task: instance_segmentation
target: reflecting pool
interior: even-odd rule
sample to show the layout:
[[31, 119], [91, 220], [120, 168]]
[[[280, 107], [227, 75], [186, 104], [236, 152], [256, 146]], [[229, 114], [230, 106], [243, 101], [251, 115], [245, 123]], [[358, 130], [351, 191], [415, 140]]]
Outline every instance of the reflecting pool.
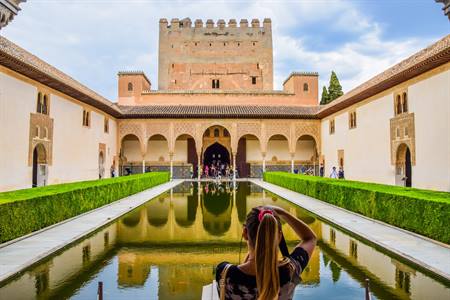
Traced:
[[[185, 183], [149, 201], [145, 204], [24, 272], [0, 287], [0, 299], [96, 299], [98, 281], [102, 281], [104, 285], [104, 299], [200, 299], [203, 286], [212, 283], [215, 265], [224, 260], [236, 263], [245, 255], [245, 243], [240, 256], [240, 246], [242, 227], [246, 215], [252, 207], [263, 205], [278, 205], [299, 217], [311, 227], [319, 238], [318, 246], [302, 276], [302, 281], [295, 291], [295, 299], [364, 299], [364, 282], [367, 277], [370, 281], [370, 287], [374, 299], [450, 299], [450, 283], [434, 277], [363, 242], [294, 205], [249, 183], [239, 182], [235, 189], [230, 183], [204, 183], [200, 187], [195, 183]], [[282, 226], [288, 245], [296, 245], [295, 233], [286, 225]]]

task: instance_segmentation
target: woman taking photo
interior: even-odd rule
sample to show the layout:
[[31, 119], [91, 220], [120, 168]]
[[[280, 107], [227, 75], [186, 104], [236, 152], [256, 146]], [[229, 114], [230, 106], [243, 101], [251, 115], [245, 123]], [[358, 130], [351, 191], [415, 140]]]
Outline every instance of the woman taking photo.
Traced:
[[[224, 262], [218, 265], [216, 271], [216, 278], [220, 299], [256, 299], [260, 300], [285, 299], [292, 299], [295, 287], [300, 282], [300, 275], [308, 263], [316, 244], [316, 237], [314, 233], [305, 223], [281, 208], [272, 206], [261, 206], [252, 209], [247, 216], [242, 235], [248, 246], [248, 254], [243, 264], [235, 265]], [[289, 255], [282, 232], [281, 219], [285, 221], [292, 228], [302, 241], [293, 250]], [[279, 260], [279, 250], [283, 254], [283, 259]]]

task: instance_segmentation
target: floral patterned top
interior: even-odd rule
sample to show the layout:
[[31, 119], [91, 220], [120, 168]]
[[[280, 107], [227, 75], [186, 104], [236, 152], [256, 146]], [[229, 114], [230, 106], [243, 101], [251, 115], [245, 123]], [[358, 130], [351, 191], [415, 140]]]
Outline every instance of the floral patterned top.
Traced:
[[[296, 285], [300, 282], [300, 275], [309, 262], [309, 255], [302, 247], [296, 247], [287, 259], [287, 263], [283, 264], [279, 266], [280, 285], [279, 300], [288, 300], [292, 299]], [[238, 266], [234, 265], [231, 265], [228, 270], [225, 281], [225, 299], [257, 299], [256, 277], [251, 275], [246, 274], [240, 270]], [[226, 262], [221, 262], [216, 269], [216, 281], [220, 282], [222, 272], [228, 263]], [[218, 283], [217, 288], [220, 295], [220, 287]]]

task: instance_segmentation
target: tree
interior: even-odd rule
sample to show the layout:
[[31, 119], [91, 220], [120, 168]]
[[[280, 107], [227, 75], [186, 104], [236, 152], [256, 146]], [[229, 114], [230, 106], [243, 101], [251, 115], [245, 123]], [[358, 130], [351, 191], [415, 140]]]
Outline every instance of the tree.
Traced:
[[321, 98], [320, 105], [324, 105], [328, 103], [330, 98], [329, 97], [328, 91], [326, 87], [327, 86], [323, 86], [323, 89]]
[[332, 71], [330, 79], [329, 87], [328, 89], [329, 99], [328, 103], [343, 95], [342, 87], [339, 81], [335, 72], [333, 71]]

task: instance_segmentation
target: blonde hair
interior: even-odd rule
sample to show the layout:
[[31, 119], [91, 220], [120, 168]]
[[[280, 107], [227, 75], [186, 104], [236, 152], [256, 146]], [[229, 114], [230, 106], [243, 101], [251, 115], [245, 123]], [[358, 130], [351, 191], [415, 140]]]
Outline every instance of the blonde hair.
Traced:
[[257, 288], [258, 292], [258, 300], [267, 300], [278, 299], [278, 296], [280, 288], [280, 283], [278, 265], [278, 252], [279, 228], [280, 224], [276, 217], [271, 214], [265, 214], [262, 218], [258, 227], [255, 244], [256, 277]]

